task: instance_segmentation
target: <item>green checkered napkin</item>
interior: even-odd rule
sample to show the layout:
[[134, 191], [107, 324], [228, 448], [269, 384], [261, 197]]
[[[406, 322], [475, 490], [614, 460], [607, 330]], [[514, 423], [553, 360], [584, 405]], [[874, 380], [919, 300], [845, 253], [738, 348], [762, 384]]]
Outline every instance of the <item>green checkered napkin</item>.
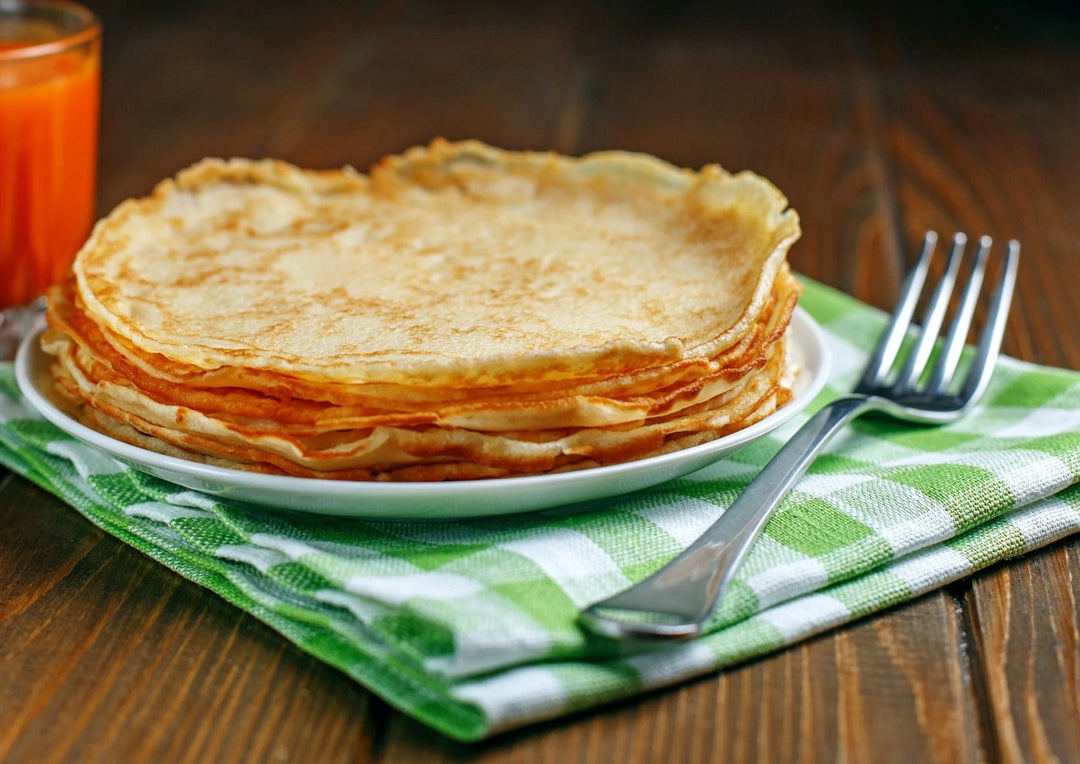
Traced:
[[[588, 638], [574, 621], [581, 606], [610, 595], [656, 570], [712, 523], [799, 423], [689, 477], [624, 497], [533, 514], [459, 522], [386, 523], [270, 512], [215, 499], [141, 474], [64, 435], [22, 404], [9, 366], [0, 366], [0, 461], [63, 498], [97, 525], [261, 619], [305, 650], [341, 669], [395, 706], [457, 739], [474, 740], [511, 727], [593, 706], [687, 679], [764, 653], [904, 601], [1005, 558], [1045, 545], [1080, 529], [1080, 488], [1072, 487], [1080, 470], [1080, 375], [1003, 359], [981, 407], [957, 425], [923, 428], [864, 417], [835, 439], [770, 521], [725, 598], [706, 637], [637, 655], [620, 655], [614, 644]], [[884, 323], [882, 314], [811, 282], [801, 302], [826, 330], [835, 362], [825, 400], [848, 389]]]

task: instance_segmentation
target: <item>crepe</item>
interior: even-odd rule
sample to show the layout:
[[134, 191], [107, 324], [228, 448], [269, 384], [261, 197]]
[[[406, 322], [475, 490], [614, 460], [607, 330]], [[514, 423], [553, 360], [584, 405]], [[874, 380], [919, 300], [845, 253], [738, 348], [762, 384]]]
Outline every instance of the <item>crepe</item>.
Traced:
[[57, 390], [81, 407], [84, 422], [111, 436], [165, 453], [245, 469], [313, 477], [376, 480], [456, 479], [535, 474], [635, 459], [715, 438], [763, 418], [790, 397], [785, 334], [799, 291], [785, 260], [799, 232], [797, 216], [772, 184], [750, 173], [731, 175], [714, 165], [695, 173], [643, 155], [609, 151], [580, 158], [502, 151], [477, 142], [437, 142], [379, 162], [367, 177], [352, 170], [313, 173], [274, 160], [206, 160], [161, 183], [148, 198], [126, 201], [96, 227], [64, 285], [52, 290], [43, 347], [53, 355]]

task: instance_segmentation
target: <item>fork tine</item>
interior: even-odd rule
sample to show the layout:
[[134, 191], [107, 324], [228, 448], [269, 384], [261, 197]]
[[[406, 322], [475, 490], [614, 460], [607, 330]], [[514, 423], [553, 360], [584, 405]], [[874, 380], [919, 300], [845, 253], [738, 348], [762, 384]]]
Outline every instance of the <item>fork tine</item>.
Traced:
[[874, 387], [880, 384], [895, 360], [904, 338], [911, 323], [911, 319], [921, 293], [938, 238], [936, 232], [928, 231], [925, 236], [921, 254], [916, 266], [909, 273], [902, 287], [900, 296], [887, 331], [882, 335], [869, 360], [856, 389], [861, 390]]
[[983, 393], [990, 380], [1001, 345], [1015, 284], [1020, 248], [1019, 241], [1010, 240], [1007, 248], [1006, 261], [990, 304], [990, 311], [968, 374], [961, 392], [961, 398], [965, 405], [978, 400]]
[[951, 326], [942, 350], [927, 385], [927, 391], [932, 394], [944, 393], [951, 383], [964, 346], [981, 289], [992, 240], [989, 236], [982, 236], [979, 240], [979, 245], [976, 257], [971, 268], [959, 310]]
[[948, 261], [946, 271], [934, 291], [923, 322], [916, 345], [907, 358], [895, 382], [894, 390], [901, 393], [911, 390], [917, 383], [925, 368], [939, 334], [956, 280], [959, 268], [967, 243], [967, 236], [959, 232], [953, 236], [953, 244]]

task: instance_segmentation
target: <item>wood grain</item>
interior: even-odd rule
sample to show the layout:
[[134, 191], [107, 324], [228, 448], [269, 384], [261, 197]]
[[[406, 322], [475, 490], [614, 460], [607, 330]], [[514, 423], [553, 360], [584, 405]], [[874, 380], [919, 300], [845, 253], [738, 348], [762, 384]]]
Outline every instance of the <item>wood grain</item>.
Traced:
[[9, 475], [0, 490], [0, 628], [0, 759], [15, 761], [228, 761], [315, 757], [321, 761], [363, 761], [374, 740], [369, 694], [337, 672], [295, 648], [280, 636], [211, 593], [188, 582], [97, 529], [53, 497]]
[[1080, 755], [1080, 619], [1077, 604], [1080, 598], [1080, 543], [1075, 539], [975, 577], [968, 602], [976, 629], [976, 648], [985, 678], [993, 724], [994, 743], [1003, 761], [1076, 761]]
[[[694, 8], [659, 30], [649, 26], [628, 39], [616, 39], [592, 51], [588, 58], [596, 102], [585, 118], [580, 151], [615, 146], [646, 151], [690, 167], [716, 161], [732, 171], [750, 169], [769, 178], [783, 190], [802, 219], [803, 237], [791, 252], [796, 269], [877, 304], [891, 306], [902, 262], [892, 230], [896, 227], [883, 162], [880, 109], [856, 30], [848, 19], [822, 26], [810, 7], [777, 14], [767, 33], [755, 27], [748, 30], [737, 8]], [[800, 33], [808, 24], [818, 33], [813, 38]], [[699, 19], [698, 12], [714, 15]]]
[[[1070, 291], [1057, 285], [1080, 283], [1080, 152], [1075, 129], [1080, 113], [1074, 86], [1080, 71], [1080, 59], [1075, 44], [1053, 57], [1054, 45], [1004, 37], [991, 19], [976, 17], [973, 24], [946, 26], [928, 40], [912, 40], [912, 26], [934, 17], [916, 5], [916, 15], [903, 24], [897, 18], [878, 27], [879, 46], [902, 50], [894, 67], [881, 73], [881, 87], [888, 116], [888, 142], [908, 237], [913, 240], [930, 227], [947, 234], [961, 229], [973, 236], [985, 233], [996, 237], [1000, 247], [1008, 237], [1023, 243], [1024, 258], [1005, 346], [1006, 352], [1037, 362], [1080, 370], [1080, 343], [1061, 340], [1080, 334], [1080, 324]], [[1077, 18], [1067, 15], [1056, 22], [1077, 30]]]
[[[927, 228], [1021, 238], [1025, 256], [1005, 349], [1028, 360], [1080, 369], [1080, 325], [1071, 286], [1080, 282], [1080, 125], [1080, 25], [1075, 14], [1007, 2], [944, 4], [919, 0], [868, 8], [853, 2], [668, 3], [341, 2], [313, 0], [304, 3], [97, 1], [106, 28], [99, 208], [103, 211], [204, 155], [279, 156], [309, 166], [358, 165], [436, 136], [481, 138], [503, 146], [579, 152], [608, 148], [642, 149], [690, 167], [712, 162], [765, 174], [783, 190], [801, 216], [804, 234], [791, 256], [798, 270], [885, 309], [892, 306], [903, 269]], [[1080, 607], [1077, 603], [1080, 542], [1067, 542], [846, 628], [726, 672], [615, 706], [524, 729], [472, 747], [452, 743], [402, 715], [228, 604], [107, 536], [25, 481], [9, 475], [0, 486], [0, 759], [7, 761], [637, 761], [1066, 761], [1080, 759]]]

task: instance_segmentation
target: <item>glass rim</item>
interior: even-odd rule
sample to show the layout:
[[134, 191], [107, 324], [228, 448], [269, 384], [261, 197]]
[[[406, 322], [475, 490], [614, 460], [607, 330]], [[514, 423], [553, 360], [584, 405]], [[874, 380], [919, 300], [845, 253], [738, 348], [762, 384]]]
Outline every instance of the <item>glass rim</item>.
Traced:
[[11, 2], [0, 0], [0, 13], [11, 11], [17, 16], [22, 9], [33, 8], [48, 10], [73, 17], [79, 22], [79, 28], [56, 39], [38, 43], [32, 43], [6, 50], [0, 50], [0, 62], [30, 59], [53, 55], [67, 51], [100, 38], [101, 34], [101, 22], [90, 9], [69, 0], [15, 0]]

